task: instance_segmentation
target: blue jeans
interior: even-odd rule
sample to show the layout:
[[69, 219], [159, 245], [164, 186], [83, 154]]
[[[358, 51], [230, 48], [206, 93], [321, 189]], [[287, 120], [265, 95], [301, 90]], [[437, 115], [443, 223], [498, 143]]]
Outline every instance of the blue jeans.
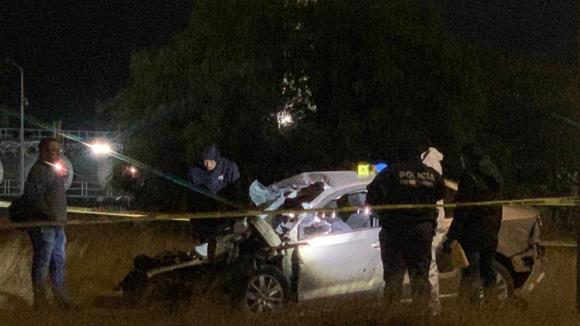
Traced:
[[66, 236], [63, 227], [59, 226], [55, 227], [40, 227], [28, 229], [28, 233], [33, 247], [33, 259], [31, 276], [34, 294], [34, 302], [35, 306], [42, 305], [47, 303], [48, 282], [49, 276], [55, 298], [61, 303], [68, 303], [68, 297], [66, 292], [64, 279], [65, 265], [65, 257]]
[[497, 274], [493, 266], [495, 259], [495, 250], [482, 250], [478, 251], [464, 251], [469, 262], [470, 266], [462, 270], [462, 276], [460, 288], [460, 297], [465, 301], [475, 304], [479, 304], [480, 298], [480, 289], [483, 288], [485, 294], [491, 294], [496, 285]]

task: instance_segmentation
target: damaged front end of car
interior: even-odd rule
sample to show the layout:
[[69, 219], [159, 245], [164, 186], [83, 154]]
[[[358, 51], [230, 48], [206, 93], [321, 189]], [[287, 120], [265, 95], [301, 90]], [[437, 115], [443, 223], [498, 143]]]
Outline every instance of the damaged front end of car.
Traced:
[[[208, 296], [215, 296], [229, 304], [240, 305], [255, 311], [271, 310], [288, 301], [290, 288], [289, 280], [283, 266], [283, 258], [291, 248], [285, 246], [267, 222], [258, 217], [238, 219], [218, 237], [217, 253], [213, 261], [194, 250], [188, 252], [176, 251], [168, 251], [152, 257], [141, 254], [135, 258], [133, 268], [119, 284], [118, 289], [122, 291], [126, 304], [133, 306], [160, 305], [173, 310], [197, 295]], [[279, 284], [274, 288], [283, 290], [282, 295], [270, 288], [275, 283]], [[274, 298], [268, 298], [264, 293], [272, 294]], [[265, 288], [257, 290], [261, 286]]]
[[539, 212], [533, 208], [529, 207], [515, 207], [503, 206], [503, 213], [504, 219], [500, 233], [500, 241], [498, 245], [498, 253], [502, 253], [495, 258], [505, 266], [507, 266], [513, 276], [514, 290], [514, 295], [516, 298], [525, 299], [530, 295], [545, 278], [545, 270], [544, 249], [540, 242], [540, 235], [542, 222]]

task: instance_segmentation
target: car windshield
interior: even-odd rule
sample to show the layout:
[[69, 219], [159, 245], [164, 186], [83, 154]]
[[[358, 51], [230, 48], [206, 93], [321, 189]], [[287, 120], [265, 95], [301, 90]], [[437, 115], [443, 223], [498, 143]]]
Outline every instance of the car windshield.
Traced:
[[[289, 184], [281, 186], [275, 184], [268, 187], [265, 187], [258, 183], [254, 182], [250, 188], [250, 196], [255, 204], [267, 211], [276, 210], [298, 210], [310, 207], [307, 205], [329, 187], [323, 182], [315, 182], [308, 184]], [[262, 215], [260, 217], [268, 222], [278, 233], [282, 234], [292, 225], [297, 221], [295, 214], [290, 213], [283, 215]]]

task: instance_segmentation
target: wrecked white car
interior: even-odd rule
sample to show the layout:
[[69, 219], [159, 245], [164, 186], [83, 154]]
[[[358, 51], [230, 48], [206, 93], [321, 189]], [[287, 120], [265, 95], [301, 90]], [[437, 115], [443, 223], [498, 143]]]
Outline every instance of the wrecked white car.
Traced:
[[[253, 312], [274, 310], [290, 300], [297, 301], [368, 291], [381, 291], [384, 283], [378, 236], [380, 230], [377, 219], [372, 212], [365, 208], [366, 186], [372, 181], [372, 177], [362, 178], [350, 171], [304, 173], [266, 187], [254, 182], [251, 188], [252, 200], [266, 210], [311, 209], [307, 213], [253, 216], [239, 220], [220, 237], [221, 250], [213, 265], [206, 258], [184, 254], [167, 254], [157, 258], [137, 257], [134, 268], [120, 285], [130, 302], [166, 300], [173, 301], [188, 298], [192, 292], [218, 289], [227, 295], [228, 300]], [[543, 251], [539, 245], [540, 214], [534, 209], [527, 207], [504, 207], [496, 264], [498, 275], [497, 296], [502, 303], [512, 296], [526, 297], [543, 277], [541, 258]], [[440, 273], [441, 297], [455, 296], [459, 287], [460, 273], [458, 269]], [[444, 224], [448, 228], [452, 218], [450, 213]], [[344, 208], [351, 208], [350, 212], [340, 212]]]

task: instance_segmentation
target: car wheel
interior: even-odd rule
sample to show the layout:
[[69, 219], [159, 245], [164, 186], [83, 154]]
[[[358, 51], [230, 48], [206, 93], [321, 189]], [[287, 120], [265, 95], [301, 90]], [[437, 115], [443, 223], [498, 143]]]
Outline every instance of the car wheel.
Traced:
[[266, 266], [254, 271], [248, 278], [245, 284], [242, 302], [244, 309], [252, 313], [261, 313], [274, 311], [279, 309], [288, 301], [289, 293], [289, 283], [280, 271], [276, 267]]
[[[513, 283], [513, 279], [507, 268], [500, 263], [495, 260], [493, 266], [497, 273], [496, 281], [496, 285], [493, 293], [491, 294], [495, 296], [491, 301], [496, 303], [500, 309], [506, 306], [513, 295], [514, 286]], [[482, 289], [481, 296], [484, 297], [484, 293]]]

